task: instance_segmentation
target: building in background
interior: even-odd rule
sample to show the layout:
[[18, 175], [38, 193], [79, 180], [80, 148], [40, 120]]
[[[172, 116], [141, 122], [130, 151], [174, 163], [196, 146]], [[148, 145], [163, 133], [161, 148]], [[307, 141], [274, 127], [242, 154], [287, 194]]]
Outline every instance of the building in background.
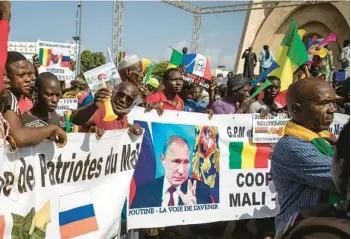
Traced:
[[[276, 1], [277, 8], [261, 9], [248, 11], [244, 25], [234, 69], [234, 73], [243, 73], [244, 59], [241, 59], [242, 54], [249, 46], [253, 46], [253, 50], [258, 56], [264, 45], [269, 45], [270, 50], [274, 53], [278, 50], [281, 42], [289, 26], [291, 18], [294, 18], [299, 28], [306, 30], [304, 38], [304, 42], [309, 38], [314, 36], [323, 37], [327, 37], [331, 31], [336, 35], [337, 42], [330, 44], [330, 48], [333, 52], [334, 56], [334, 62], [335, 66], [339, 65], [338, 60], [344, 39], [349, 39], [350, 35], [350, 1], [327, 1], [316, 4], [311, 4], [300, 6], [278, 7], [280, 4], [284, 4], [284, 1]], [[270, 2], [270, 0], [252, 0], [252, 2], [257, 3], [264, 1]], [[258, 74], [259, 70], [259, 64], [256, 64], [255, 73]]]
[[[34, 54], [38, 54], [37, 43], [38, 42], [25, 42], [9, 41], [8, 44], [8, 51], [15, 51], [19, 52], [25, 56], [28, 60], [32, 61], [32, 57]], [[71, 42], [69, 42], [67, 43], [71, 45], [69, 51], [71, 59], [75, 59], [76, 57], [76, 44]]]

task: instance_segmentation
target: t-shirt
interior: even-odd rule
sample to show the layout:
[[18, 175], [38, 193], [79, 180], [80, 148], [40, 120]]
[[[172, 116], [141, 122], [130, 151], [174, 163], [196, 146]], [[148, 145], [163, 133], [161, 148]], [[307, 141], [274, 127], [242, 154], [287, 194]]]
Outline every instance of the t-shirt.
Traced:
[[19, 107], [21, 114], [22, 114], [32, 109], [33, 108], [33, 104], [31, 100], [30, 99], [26, 97], [22, 97], [21, 99], [20, 97], [19, 103]]
[[18, 101], [17, 99], [12, 92], [8, 91], [4, 94], [6, 94], [3, 100], [1, 100], [0, 105], [0, 111], [3, 115], [9, 110], [14, 112], [18, 115], [20, 116], [20, 113]]
[[89, 104], [92, 102], [93, 102], [94, 98], [92, 94], [88, 89], [87, 91], [83, 92], [78, 98], [78, 108], [80, 108]]
[[106, 130], [114, 130], [127, 128], [128, 126], [127, 116], [125, 115], [123, 118], [114, 120], [112, 121], [104, 121], [103, 119], [105, 115], [105, 107], [101, 107], [96, 111], [92, 117], [95, 124], [98, 128]]
[[0, 148], [3, 148], [8, 146], [7, 138], [9, 134], [10, 125], [9, 124], [3, 117], [1, 113], [0, 114], [0, 144]]
[[224, 99], [220, 100], [216, 100], [212, 105], [212, 109], [214, 114], [235, 114], [239, 107], [239, 103], [235, 103], [235, 104]]
[[189, 112], [197, 112], [201, 113], [205, 112], [207, 107], [208, 103], [203, 101], [197, 102], [193, 100], [189, 99], [184, 103], [184, 111]]
[[262, 101], [264, 100], [258, 100], [250, 105], [249, 108], [248, 113], [259, 113], [257, 112], [261, 109], [267, 110], [269, 113], [273, 110], [282, 109], [283, 107], [279, 103], [275, 102], [273, 102], [272, 106], [268, 106]]
[[23, 114], [22, 115], [22, 120], [23, 124], [25, 127], [34, 128], [38, 128], [46, 126], [50, 124], [59, 126], [61, 128], [60, 119], [57, 113], [52, 111], [51, 118], [46, 121], [45, 121], [34, 116], [28, 112], [27, 112]]
[[148, 102], [155, 104], [158, 103], [162, 106], [164, 110], [172, 110], [183, 111], [184, 105], [183, 100], [177, 95], [175, 96], [176, 104], [174, 104], [166, 98], [164, 91], [159, 91], [148, 96], [145, 101]]

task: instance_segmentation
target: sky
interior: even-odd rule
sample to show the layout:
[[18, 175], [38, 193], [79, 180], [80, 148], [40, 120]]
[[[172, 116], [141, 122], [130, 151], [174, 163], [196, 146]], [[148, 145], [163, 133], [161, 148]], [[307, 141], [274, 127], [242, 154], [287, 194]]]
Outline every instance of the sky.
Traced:
[[[169, 60], [171, 52], [167, 45], [179, 50], [186, 46], [191, 49], [193, 18], [191, 13], [159, 1], [124, 1], [124, 16], [123, 25], [122, 48], [128, 55], [136, 54], [140, 57], [146, 57], [154, 61]], [[76, 35], [76, 15], [77, 1], [40, 1], [36, 2], [22, 1], [12, 1], [12, 10], [11, 29], [9, 41], [35, 41], [39, 40], [58, 42], [65, 42], [72, 41], [72, 37]], [[206, 15], [202, 17], [199, 47], [199, 53], [209, 57], [212, 69], [224, 64], [228, 70], [232, 70], [240, 41], [245, 18], [247, 12], [233, 12], [220, 14]], [[108, 47], [112, 48], [113, 1], [83, 1], [82, 19], [82, 39], [84, 48], [96, 52], [102, 52], [106, 55]], [[238, 1], [232, 2], [198, 2], [191, 3], [200, 7], [205, 7], [243, 3]]]

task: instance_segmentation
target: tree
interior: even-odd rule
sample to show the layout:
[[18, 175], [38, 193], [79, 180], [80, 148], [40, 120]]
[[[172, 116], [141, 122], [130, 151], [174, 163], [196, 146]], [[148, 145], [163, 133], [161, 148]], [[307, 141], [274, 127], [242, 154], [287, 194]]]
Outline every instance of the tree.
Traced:
[[88, 50], [84, 50], [81, 54], [81, 65], [80, 72], [81, 74], [87, 71], [95, 68], [105, 64], [105, 57], [102, 52], [92, 52]]
[[163, 78], [163, 74], [166, 70], [168, 66], [169, 62], [170, 61], [160, 61], [159, 63], [155, 64], [155, 65], [154, 69], [152, 73], [152, 77], [153, 77], [159, 80], [160, 83], [162, 83]]

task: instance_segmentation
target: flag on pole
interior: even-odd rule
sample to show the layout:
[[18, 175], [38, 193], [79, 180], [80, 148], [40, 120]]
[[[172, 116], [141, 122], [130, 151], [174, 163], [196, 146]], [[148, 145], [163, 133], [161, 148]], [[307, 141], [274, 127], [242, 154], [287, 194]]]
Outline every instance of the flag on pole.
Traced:
[[300, 66], [307, 62], [309, 58], [305, 47], [298, 32], [298, 28], [296, 22], [292, 17], [289, 28], [285, 36], [275, 57], [276, 61], [280, 67], [274, 70], [270, 75], [279, 77], [281, 81], [281, 91], [286, 91], [291, 83], [293, 82], [293, 74], [298, 68]]
[[150, 65], [151, 64], [151, 60], [147, 58], [142, 58], [141, 61], [142, 67], [142, 71], [145, 75], [147, 69]]
[[204, 78], [210, 81], [212, 76], [211, 71], [210, 64], [208, 58], [200, 54], [186, 54], [184, 55], [183, 56], [183, 64], [185, 67], [185, 72], [193, 74]]
[[183, 54], [178, 51], [174, 49], [173, 48], [172, 53], [169, 65], [168, 65], [167, 69], [171, 68], [175, 68], [183, 64]]
[[118, 62], [122, 60], [126, 55], [126, 52], [125, 51], [121, 51], [120, 53], [119, 51], [119, 55]]
[[267, 79], [266, 80], [261, 86], [256, 89], [256, 91], [249, 97], [252, 99], [254, 98], [266, 88], [271, 85], [272, 85], [271, 81]]
[[254, 87], [259, 83], [265, 79], [268, 75], [270, 73], [275, 69], [279, 67], [279, 65], [274, 61], [273, 61], [270, 67], [266, 70], [256, 79], [252, 81], [251, 80], [250, 86]]

